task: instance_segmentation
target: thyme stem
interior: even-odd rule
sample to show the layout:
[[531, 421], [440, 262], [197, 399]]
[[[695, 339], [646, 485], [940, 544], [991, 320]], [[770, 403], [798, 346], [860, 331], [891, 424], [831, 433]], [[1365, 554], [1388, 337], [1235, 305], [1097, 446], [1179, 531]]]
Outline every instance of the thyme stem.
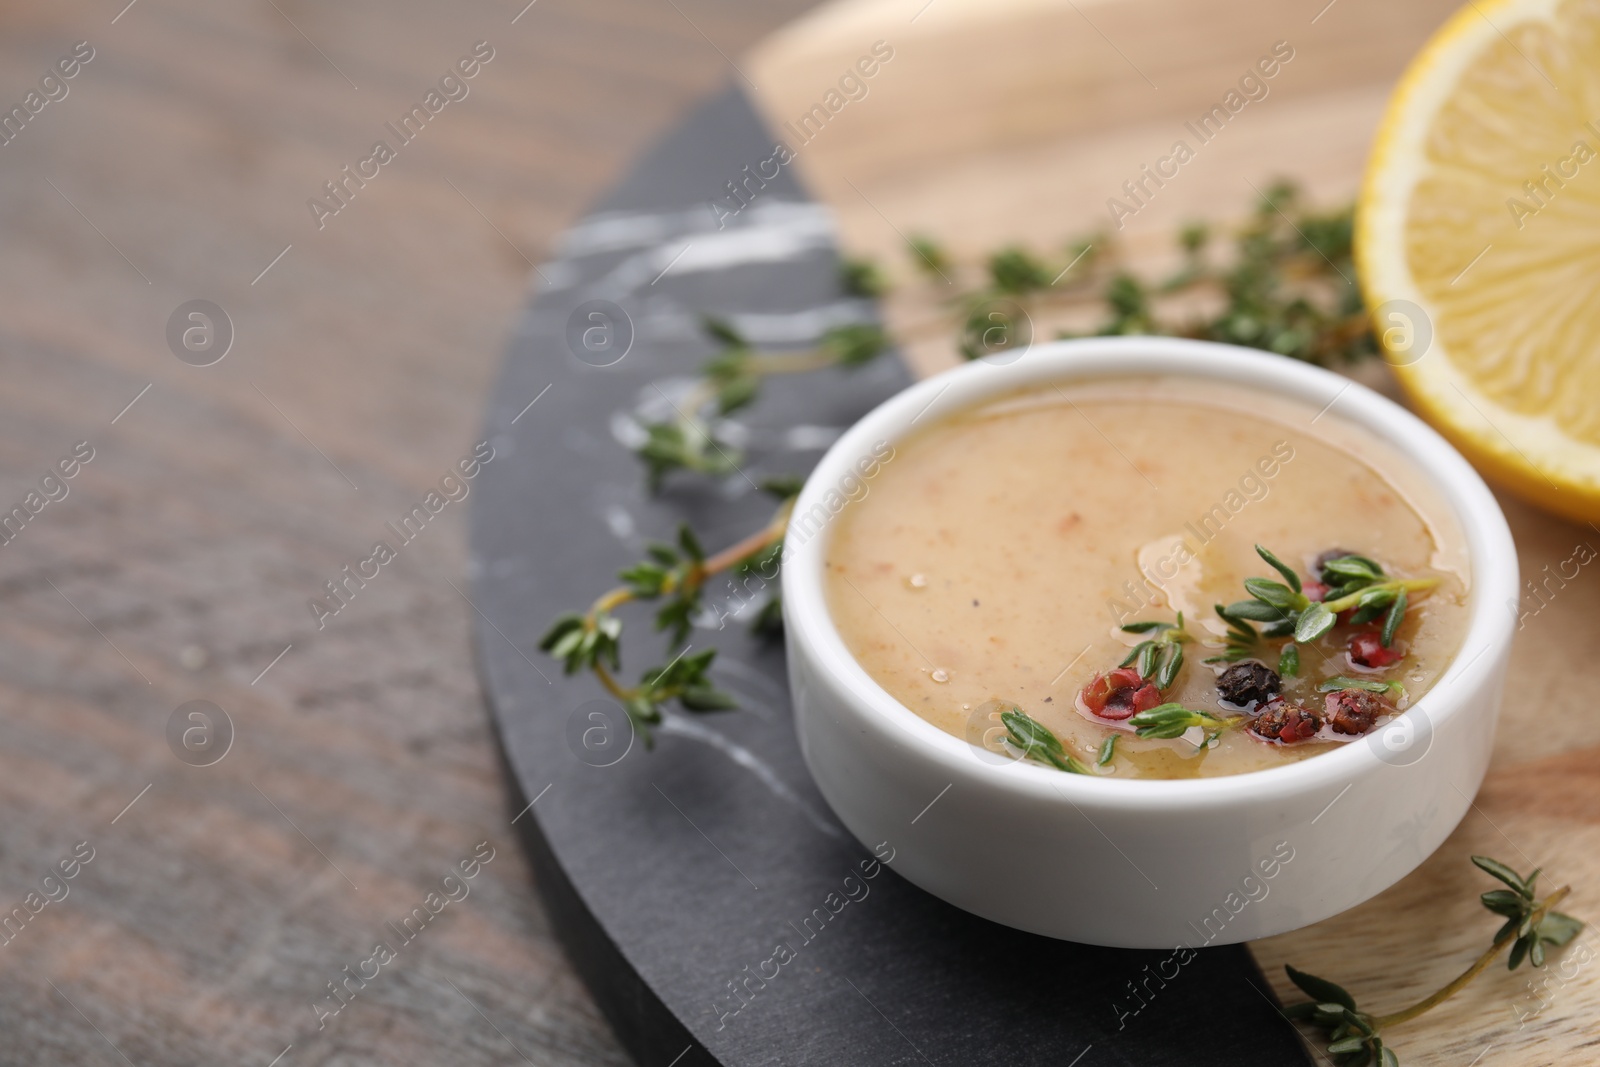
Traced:
[[[698, 585], [708, 578], [767, 548], [783, 535], [793, 506], [792, 498], [781, 506], [767, 525], [693, 567], [682, 584], [686, 586]], [[636, 598], [634, 591], [624, 586], [618, 586], [596, 599], [585, 618], [585, 625], [592, 629], [600, 616]], [[662, 593], [671, 593], [679, 586], [675, 580], [670, 579], [663, 583]]]
[[733, 545], [706, 559], [699, 569], [702, 578], [716, 574], [769, 547], [784, 535], [796, 499], [792, 497], [782, 504], [766, 526]]
[[634, 593], [626, 587], [616, 587], [597, 599], [590, 609], [587, 617], [592, 625], [595, 618], [601, 614], [611, 611], [622, 604], [634, 599]]
[[[826, 368], [839, 361], [837, 354], [821, 347], [801, 352], [751, 355], [747, 364], [747, 371], [753, 378], [762, 379], [776, 375], [803, 373]], [[717, 398], [718, 386], [709, 379], [701, 379], [695, 383], [682, 398], [678, 410], [683, 422], [704, 435], [702, 410]]]
[[800, 352], [758, 355], [752, 359], [751, 370], [762, 377], [776, 374], [800, 373], [823, 369], [838, 361], [837, 354], [826, 349], [818, 348]]
[[593, 666], [593, 671], [603, 688], [618, 700], [625, 703], [631, 699], [637, 691], [633, 690], [627, 690], [621, 687], [604, 665], [597, 662]]
[[1329, 612], [1335, 614], [1356, 606], [1362, 596], [1368, 594], [1375, 589], [1388, 589], [1412, 591], [1426, 590], [1439, 584], [1439, 578], [1419, 578], [1394, 581], [1369, 586], [1336, 600], [1323, 602], [1323, 606]]
[[838, 367], [848, 369], [865, 365], [887, 349], [887, 339], [879, 325], [868, 323], [850, 323], [830, 328], [812, 348], [787, 352], [761, 352], [730, 323], [707, 317], [701, 324], [721, 349], [702, 367], [700, 376], [677, 400], [668, 399], [674, 413], [664, 421], [645, 423], [645, 437], [635, 450], [646, 465], [648, 486], [654, 491], [660, 489], [668, 472], [682, 470], [718, 477], [736, 473], [741, 452], [733, 443], [717, 438], [719, 420], [753, 403], [767, 380], [774, 376], [798, 374]]
[[[1501, 936], [1469, 967], [1460, 975], [1435, 993], [1411, 1006], [1393, 1014], [1378, 1017], [1373, 1020], [1374, 1027], [1380, 1031], [1415, 1018], [1448, 999], [1465, 987], [1479, 974], [1495, 961], [1503, 949], [1518, 938], [1520, 932], [1515, 927]], [[1532, 926], [1536, 929], [1546, 914], [1570, 893], [1570, 887], [1564, 886], [1553, 892], [1538, 905], [1531, 917]]]

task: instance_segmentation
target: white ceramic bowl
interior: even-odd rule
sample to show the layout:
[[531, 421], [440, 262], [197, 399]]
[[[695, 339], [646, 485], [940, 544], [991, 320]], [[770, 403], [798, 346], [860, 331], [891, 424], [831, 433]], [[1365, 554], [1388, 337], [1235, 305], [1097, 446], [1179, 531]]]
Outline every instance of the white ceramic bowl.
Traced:
[[[1310, 924], [1369, 899], [1417, 867], [1464, 816], [1487, 768], [1501, 698], [1519, 588], [1516, 554], [1504, 516], [1475, 470], [1431, 428], [1372, 390], [1310, 365], [1230, 346], [1166, 338], [1072, 340], [1033, 347], [1007, 366], [976, 362], [919, 383], [882, 404], [842, 436], [819, 463], [798, 499], [781, 578], [790, 680], [801, 751], [823, 795], [850, 831], [913, 883], [960, 908], [1016, 928], [1083, 943], [1132, 948], [1190, 948], [1262, 938]], [[1331, 410], [1406, 454], [1434, 483], [1466, 533], [1471, 571], [1470, 620], [1462, 651], [1433, 688], [1387, 729], [1306, 760], [1260, 772], [1197, 780], [1140, 780], [1072, 775], [1028, 761], [1005, 762], [921, 719], [879, 687], [847, 650], [827, 612], [822, 580], [831, 506], [874, 447], [961, 409], [1035, 383], [1064, 383], [1134, 375], [1175, 375], [1239, 383]]]

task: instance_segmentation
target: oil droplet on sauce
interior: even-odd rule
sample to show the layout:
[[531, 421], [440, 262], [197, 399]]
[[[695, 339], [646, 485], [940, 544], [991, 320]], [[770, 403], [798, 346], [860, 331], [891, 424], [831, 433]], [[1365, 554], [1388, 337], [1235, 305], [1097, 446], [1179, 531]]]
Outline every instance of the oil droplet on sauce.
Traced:
[[942, 668], [937, 668], [932, 671], [930, 676], [932, 680], [937, 683], [946, 683], [950, 680], [950, 676], [949, 672]]
[[908, 586], [913, 589], [923, 589], [928, 585], [926, 576], [920, 573], [916, 573], [909, 576], [906, 581]]

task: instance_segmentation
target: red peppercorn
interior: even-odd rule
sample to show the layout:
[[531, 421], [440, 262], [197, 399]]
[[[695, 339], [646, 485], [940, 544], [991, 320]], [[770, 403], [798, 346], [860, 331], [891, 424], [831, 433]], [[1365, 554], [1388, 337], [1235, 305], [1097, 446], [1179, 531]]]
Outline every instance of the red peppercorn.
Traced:
[[1395, 713], [1395, 708], [1387, 701], [1375, 694], [1361, 690], [1342, 690], [1326, 694], [1324, 710], [1328, 722], [1335, 731], [1343, 734], [1360, 735], [1370, 730], [1379, 717]]
[[1143, 680], [1137, 669], [1131, 666], [1118, 668], [1108, 673], [1108, 677], [1114, 688], [1138, 687], [1143, 684]]
[[1092, 712], [1098, 714], [1102, 711], [1113, 692], [1131, 686], [1136, 687], [1143, 682], [1134, 668], [1119, 668], [1114, 670], [1095, 675], [1080, 691], [1080, 697], [1085, 706]]
[[1154, 708], [1162, 703], [1162, 699], [1159, 689], [1152, 683], [1147, 683], [1133, 693], [1131, 704], [1134, 714]]
[[1114, 721], [1125, 720], [1140, 712], [1153, 708], [1161, 703], [1160, 692], [1153, 683], [1146, 682], [1133, 667], [1120, 668], [1094, 676], [1081, 690], [1079, 696], [1085, 708], [1099, 717]]
[[1096, 675], [1080, 689], [1079, 699], [1086, 709], [1097, 715], [1101, 713], [1112, 692], [1117, 688], [1112, 677], [1120, 671], [1113, 671]]
[[1321, 727], [1322, 723], [1312, 711], [1281, 698], [1274, 699], [1265, 705], [1262, 711], [1249, 723], [1248, 730], [1260, 739], [1286, 744], [1291, 744], [1307, 740], [1313, 737]]
[[1319, 581], [1305, 581], [1302, 587], [1302, 592], [1310, 601], [1319, 602], [1324, 600], [1329, 590], [1328, 586]]
[[1403, 653], [1396, 647], [1383, 647], [1380, 634], [1372, 631], [1364, 631], [1353, 635], [1349, 645], [1349, 655], [1352, 662], [1360, 666], [1370, 668], [1382, 668], [1390, 666], [1403, 658]]

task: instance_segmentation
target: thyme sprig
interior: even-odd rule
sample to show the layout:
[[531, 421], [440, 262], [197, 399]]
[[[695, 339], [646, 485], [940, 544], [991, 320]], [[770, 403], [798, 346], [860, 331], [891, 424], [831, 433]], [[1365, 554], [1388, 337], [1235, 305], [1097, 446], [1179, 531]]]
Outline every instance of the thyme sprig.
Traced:
[[[1014, 706], [1000, 716], [1007, 730], [1007, 740], [1026, 757], [1048, 764], [1068, 773], [1093, 774], [1091, 770], [1066, 750], [1063, 744], [1050, 729]], [[1222, 730], [1243, 719], [1220, 719], [1203, 712], [1189, 709], [1178, 703], [1166, 703], [1133, 716], [1128, 722], [1137, 728], [1137, 737], [1168, 739], [1178, 737], [1194, 726], [1206, 727], [1208, 734], [1204, 743], [1208, 744]], [[1099, 746], [1095, 766], [1107, 766], [1114, 757], [1118, 735], [1112, 734]]]
[[[1227, 342], [1262, 349], [1328, 367], [1372, 355], [1377, 351], [1351, 266], [1353, 207], [1322, 214], [1305, 208], [1295, 184], [1278, 180], [1262, 194], [1249, 221], [1235, 233], [1231, 254], [1213, 255], [1211, 227], [1191, 223], [1177, 237], [1182, 262], [1173, 274], [1151, 282], [1129, 271], [1120, 247], [1108, 233], [1090, 234], [1065, 243], [1058, 256], [1042, 255], [1019, 246], [1003, 247], [984, 261], [981, 283], [945, 300], [956, 313], [959, 352], [970, 360], [1032, 343], [1031, 318], [1056, 309], [1066, 314], [1103, 308], [1102, 322], [1087, 333], [1060, 331], [1057, 337], [1164, 334]], [[909, 240], [910, 262], [942, 292], [958, 272], [951, 254], [930, 236], [918, 235]], [[1195, 314], [1191, 305], [1207, 299], [1217, 308], [1212, 314]], [[1162, 308], [1179, 304], [1169, 315]]]
[[1244, 721], [1243, 715], [1224, 719], [1199, 710], [1191, 709], [1180, 703], [1168, 702], [1134, 715], [1127, 722], [1136, 728], [1137, 737], [1153, 739], [1171, 739], [1180, 737], [1193, 727], [1201, 727], [1208, 733], [1203, 744], [1209, 744], [1212, 739], [1223, 730]]
[[1131, 623], [1120, 627], [1124, 632], [1156, 635], [1133, 646], [1126, 657], [1118, 666], [1123, 668], [1135, 663], [1141, 678], [1153, 681], [1159, 690], [1171, 688], [1184, 661], [1182, 644], [1194, 640], [1184, 627], [1183, 615], [1178, 611], [1175, 624], [1162, 621], [1146, 621]]
[[1092, 774], [1088, 767], [1066, 750], [1061, 742], [1052, 731], [1015, 706], [1001, 714], [1001, 720], [1007, 731], [1007, 740], [1027, 757], [1049, 764], [1064, 772], [1079, 774]]
[[1386, 620], [1384, 628], [1387, 648], [1405, 611], [1409, 592], [1429, 589], [1438, 584], [1438, 578], [1390, 579], [1378, 563], [1358, 555], [1344, 555], [1325, 562], [1322, 573], [1328, 592], [1322, 600], [1313, 600], [1305, 595], [1301, 579], [1296, 572], [1264, 546], [1256, 544], [1255, 551], [1286, 580], [1281, 582], [1259, 577], [1246, 578], [1243, 584], [1253, 599], [1235, 602], [1219, 613], [1232, 625], [1230, 617], [1266, 623], [1260, 635], [1268, 638], [1292, 635], [1297, 643], [1310, 643], [1330, 631], [1338, 621], [1337, 614], [1355, 608], [1351, 623], [1369, 622], [1387, 609], [1392, 618]]
[[1358, 626], [1384, 615], [1380, 641], [1385, 648], [1390, 647], [1408, 606], [1410, 592], [1425, 590], [1437, 584], [1437, 579], [1394, 580], [1386, 576], [1381, 565], [1366, 557], [1348, 554], [1325, 561], [1320, 576], [1329, 589], [1322, 605], [1331, 614], [1354, 609], [1349, 622]]
[[[715, 688], [707, 674], [717, 652], [713, 648], [690, 654], [686, 650], [666, 664], [643, 671], [638, 684], [627, 688], [615, 679], [621, 665], [620, 642], [622, 623], [614, 611], [629, 601], [660, 601], [654, 617], [656, 629], [670, 631], [674, 645], [686, 639], [696, 615], [702, 611], [706, 579], [729, 569], [744, 571], [764, 567], [781, 553], [783, 537], [794, 499], [792, 483], [772, 487], [784, 499], [765, 528], [709, 558], [690, 528], [681, 525], [676, 544], [650, 544], [646, 559], [618, 573], [622, 584], [597, 598], [587, 612], [560, 615], [539, 642], [540, 649], [561, 660], [567, 675], [590, 670], [607, 692], [620, 703], [648, 746], [652, 740], [649, 727], [662, 722], [662, 707], [675, 699], [686, 711], [701, 712], [735, 708], [733, 697]], [[770, 602], [756, 618], [757, 629], [769, 623]]]
[[1288, 978], [1312, 1000], [1286, 1008], [1284, 1014], [1321, 1032], [1326, 1051], [1336, 1067], [1398, 1067], [1398, 1056], [1384, 1040], [1384, 1031], [1419, 1016], [1453, 996], [1485, 970], [1510, 946], [1508, 969], [1515, 970], [1525, 957], [1534, 968], [1545, 964], [1545, 945], [1565, 946], [1583, 929], [1583, 922], [1553, 909], [1570, 891], [1565, 886], [1538, 900], [1535, 888], [1539, 870], [1524, 878], [1506, 864], [1488, 857], [1474, 855], [1471, 862], [1509, 887], [1482, 893], [1480, 900], [1486, 909], [1506, 919], [1489, 946], [1466, 970], [1425, 999], [1389, 1015], [1375, 1015], [1361, 1009], [1352, 995], [1340, 985], [1285, 965]]
[[[702, 318], [702, 328], [721, 348], [702, 366], [700, 379], [675, 403], [671, 418], [644, 425], [646, 437], [635, 450], [645, 465], [649, 489], [658, 492], [669, 472], [684, 470], [715, 477], [734, 474], [742, 457], [740, 449], [718, 434], [717, 420], [754, 403], [765, 380], [778, 375], [807, 372], [833, 367], [851, 369], [870, 363], [889, 347], [881, 326], [867, 323], [844, 324], [829, 329], [814, 348], [797, 352], [759, 352], [736, 328], [724, 320], [709, 316]], [[859, 287], [880, 284], [865, 264], [853, 263], [844, 268], [845, 285]]]

